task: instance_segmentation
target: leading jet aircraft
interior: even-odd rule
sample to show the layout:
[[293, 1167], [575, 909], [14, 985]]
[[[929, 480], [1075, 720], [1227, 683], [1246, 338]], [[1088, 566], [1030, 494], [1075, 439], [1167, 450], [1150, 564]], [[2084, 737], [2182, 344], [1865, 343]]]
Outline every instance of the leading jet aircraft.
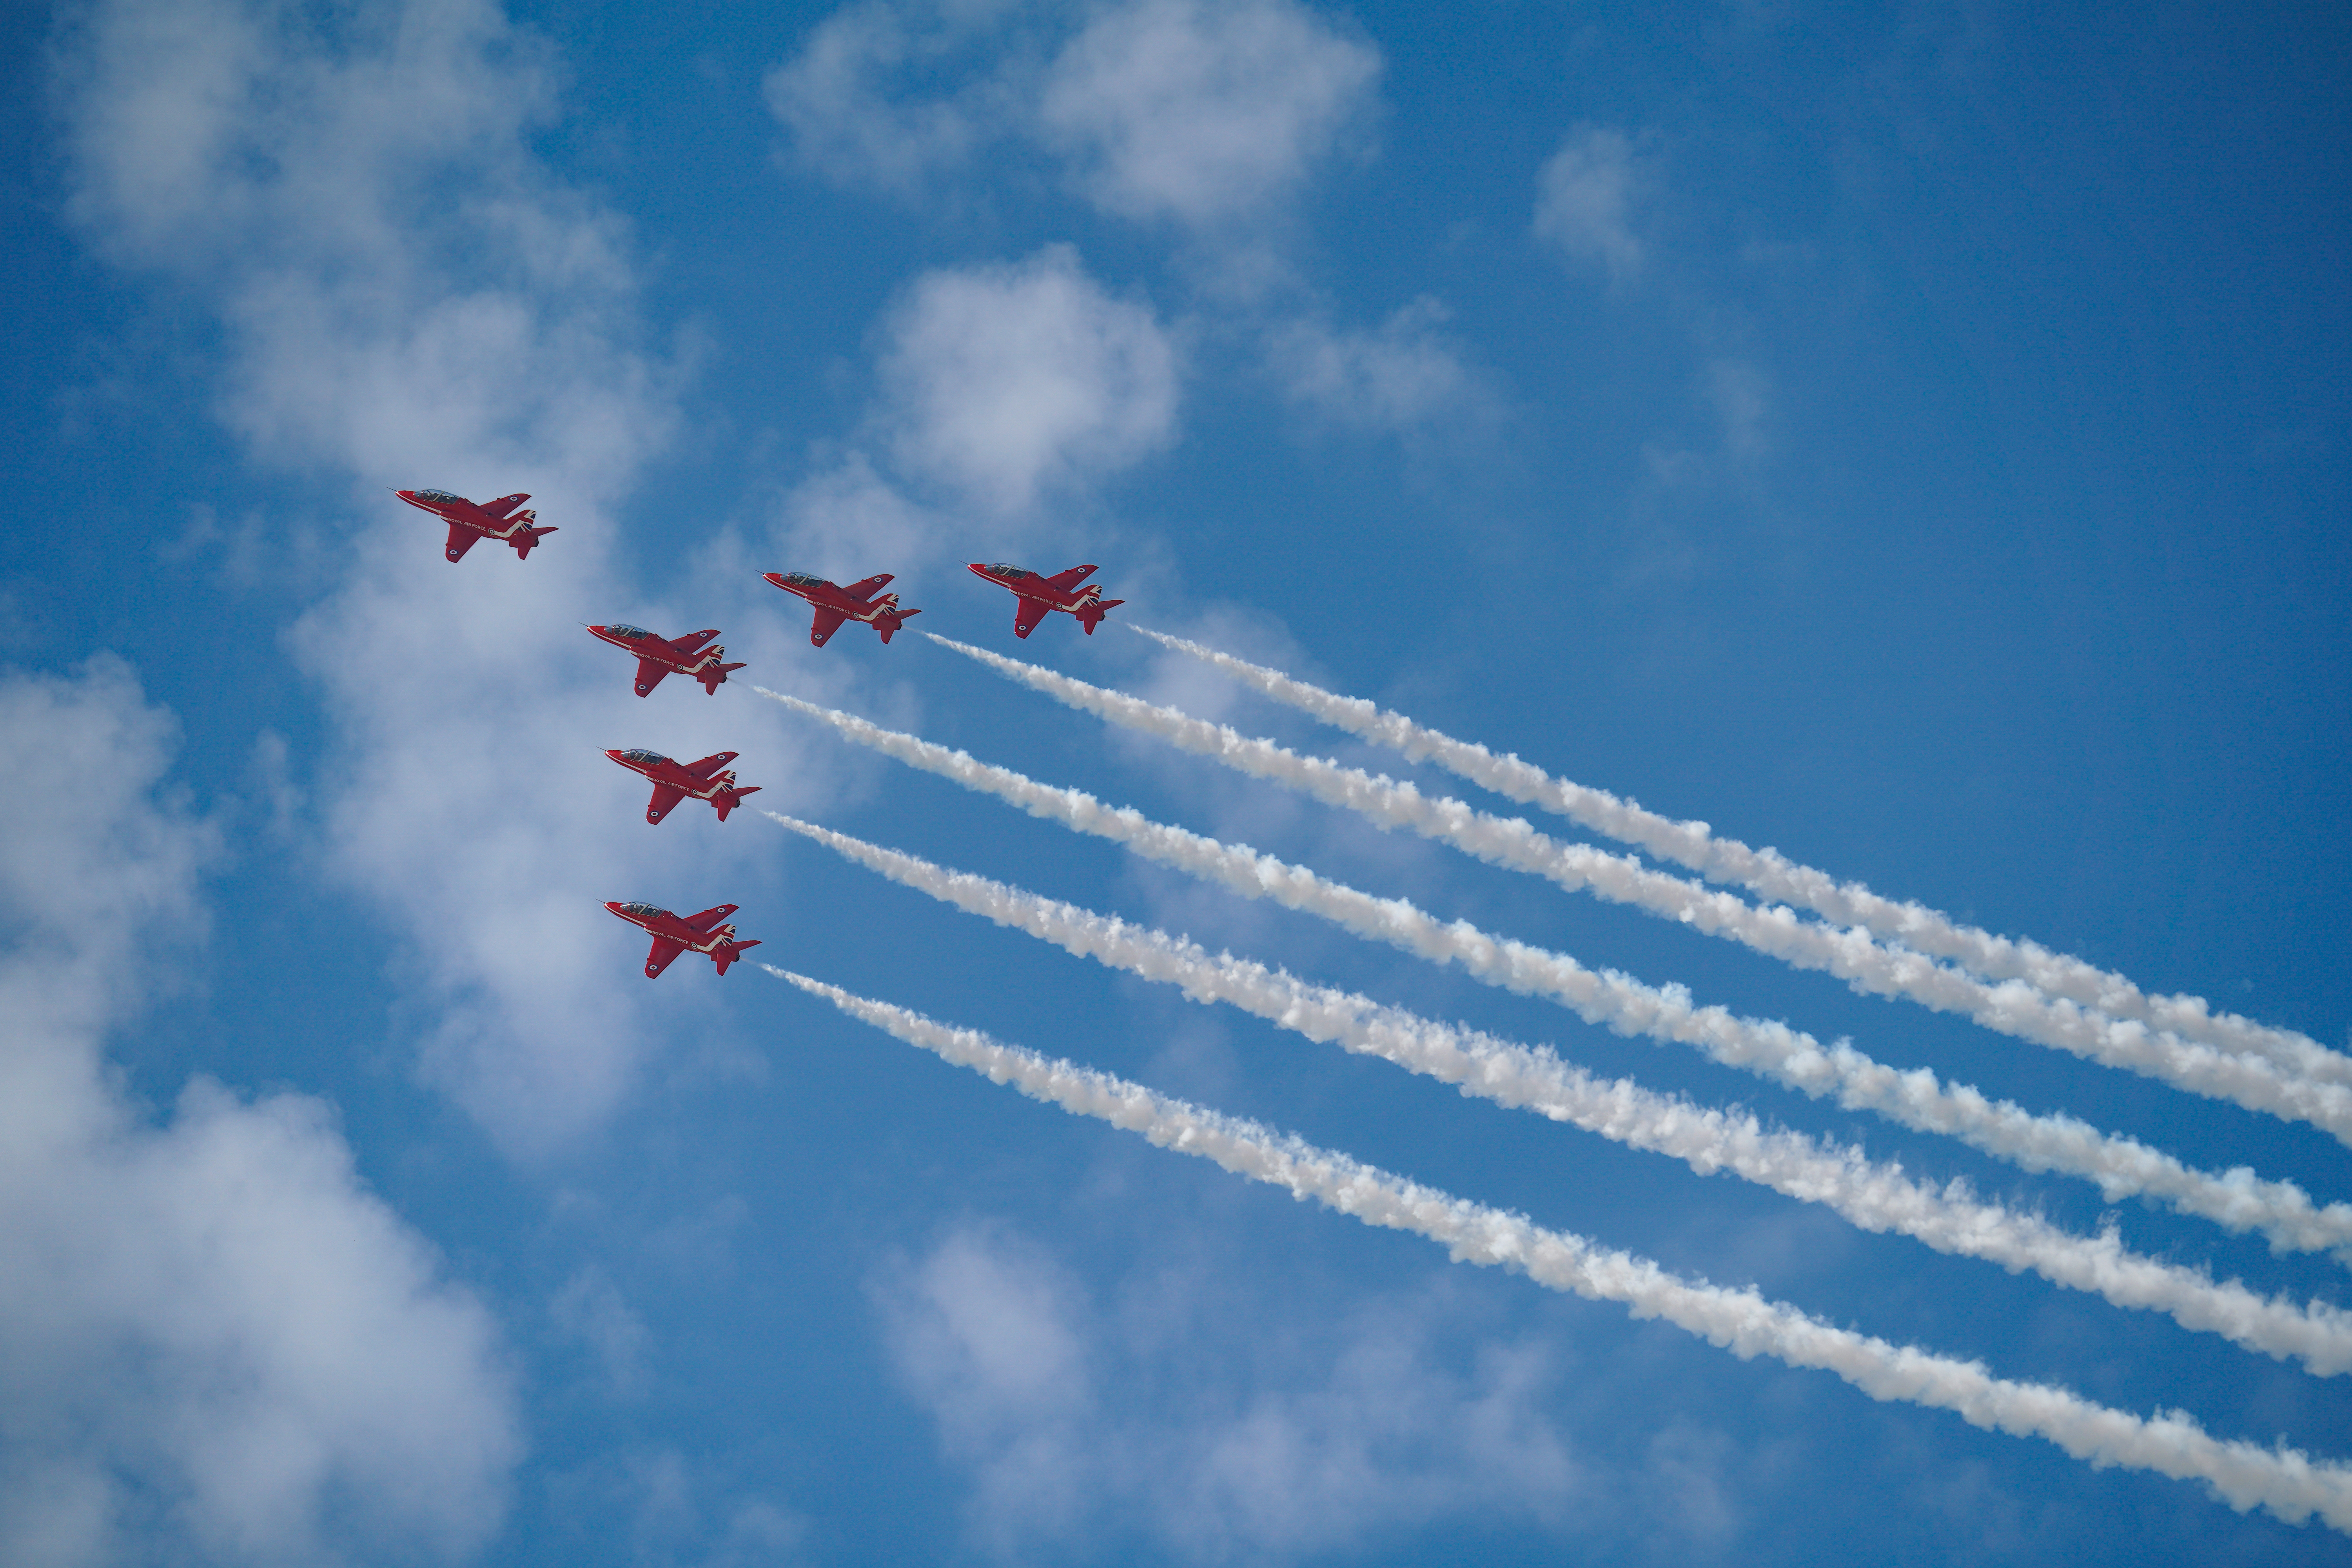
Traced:
[[822, 647], [846, 618], [872, 624], [886, 646], [905, 620], [921, 612], [918, 609], [900, 609], [897, 593], [873, 597], [875, 592], [894, 579], [891, 574], [880, 574], [845, 587], [803, 573], [764, 573], [764, 580], [780, 589], [803, 598], [814, 610], [810, 637], [813, 646]]
[[596, 637], [637, 656], [638, 670], [635, 689], [637, 695], [645, 698], [668, 673], [681, 673], [700, 681], [713, 696], [730, 671], [744, 668], [743, 663], [721, 663], [724, 646], [703, 647], [720, 633], [715, 628], [702, 630], [670, 641], [636, 626], [614, 623], [585, 626]]
[[971, 563], [971, 572], [1016, 594], [1019, 599], [1014, 626], [1015, 637], [1025, 639], [1049, 611], [1058, 610], [1074, 615], [1090, 637], [1109, 609], [1125, 600], [1102, 600], [1100, 584], [1077, 585], [1097, 569], [1093, 564], [1079, 565], [1048, 577], [1021, 567], [1007, 564]]
[[394, 490], [402, 500], [442, 518], [450, 526], [445, 555], [455, 563], [480, 539], [494, 539], [512, 545], [520, 559], [526, 559], [537, 542], [558, 529], [535, 527], [536, 510], [512, 510], [530, 497], [525, 492], [478, 504], [462, 497], [436, 489]]
[[646, 813], [646, 822], [657, 826], [682, 799], [689, 797], [710, 801], [722, 823], [745, 795], [757, 792], [762, 786], [739, 786], [733, 770], [720, 771], [740, 753], [726, 751], [690, 763], [682, 763], [646, 749], [608, 749], [604, 753], [619, 764], [646, 777], [655, 787]]
[[721, 922], [740, 907], [726, 903], [684, 918], [647, 903], [607, 901], [604, 906], [611, 912], [649, 932], [654, 938], [645, 970], [647, 978], [656, 978], [681, 952], [690, 950], [711, 957], [720, 976], [748, 948], [761, 944], [759, 941], [737, 941], [735, 925]]

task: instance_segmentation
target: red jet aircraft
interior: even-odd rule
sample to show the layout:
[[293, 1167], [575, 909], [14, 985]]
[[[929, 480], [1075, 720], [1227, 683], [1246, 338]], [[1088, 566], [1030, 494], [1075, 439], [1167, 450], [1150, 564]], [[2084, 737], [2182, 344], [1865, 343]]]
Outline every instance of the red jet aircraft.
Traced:
[[814, 646], [822, 647], [845, 619], [856, 619], [874, 626], [885, 646], [906, 620], [921, 612], [918, 609], [899, 609], [898, 594], [886, 594], [876, 599], [873, 593], [894, 579], [892, 574], [880, 574], [845, 587], [803, 573], [767, 573], [763, 579], [780, 589], [806, 600], [815, 611], [809, 638]]
[[1015, 637], [1025, 639], [1050, 610], [1060, 610], [1076, 616], [1089, 637], [1105, 617], [1107, 611], [1124, 600], [1102, 600], [1100, 585], [1076, 586], [1097, 569], [1093, 564], [1078, 565], [1047, 578], [1019, 566], [971, 563], [970, 571], [1019, 595], [1014, 626]]
[[723, 646], [703, 647], [720, 633], [712, 627], [670, 641], [636, 626], [615, 623], [585, 626], [594, 636], [637, 656], [638, 669], [635, 690], [639, 697], [646, 696], [668, 673], [679, 673], [698, 679], [713, 696], [730, 671], [744, 668], [743, 663], [722, 664]]
[[535, 510], [512, 511], [530, 496], [522, 492], [480, 505], [444, 490], [394, 490], [404, 501], [441, 517], [450, 527], [445, 553], [451, 563], [458, 562], [478, 540], [488, 538], [509, 543], [516, 550], [519, 559], [526, 559], [539, 540], [558, 529], [535, 527]]
[[646, 813], [647, 823], [658, 825], [682, 799], [689, 796], [712, 803], [722, 823], [745, 795], [757, 792], [762, 786], [738, 786], [733, 770], [719, 771], [740, 753], [724, 751], [691, 763], [682, 763], [646, 749], [606, 750], [607, 757], [652, 782], [655, 787]]
[[648, 978], [657, 977], [681, 952], [690, 950], [711, 957], [720, 976], [748, 948], [761, 944], [758, 941], [740, 942], [733, 923], [719, 923], [740, 907], [726, 903], [684, 918], [647, 903], [609, 901], [604, 906], [615, 915], [648, 931], [654, 939], [644, 971]]

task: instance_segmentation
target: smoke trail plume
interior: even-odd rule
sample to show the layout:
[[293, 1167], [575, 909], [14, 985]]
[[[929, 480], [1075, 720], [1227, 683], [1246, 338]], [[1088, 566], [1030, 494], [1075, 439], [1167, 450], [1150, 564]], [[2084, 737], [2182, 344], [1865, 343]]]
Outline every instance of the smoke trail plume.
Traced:
[[1990, 984], [1957, 968], [1880, 942], [1860, 927], [1838, 931], [1780, 907], [1759, 910], [1734, 895], [1648, 868], [1630, 857], [1549, 838], [1521, 819], [1495, 817], [1451, 797], [1429, 798], [1412, 784], [1315, 758], [1164, 706], [929, 633], [931, 641], [967, 656], [1060, 702], [1362, 816], [1383, 828], [1402, 829], [1447, 843], [1489, 863], [1541, 875], [1566, 888], [1639, 908], [1808, 969], [1830, 972], [1864, 994], [1899, 995], [2000, 1032], [2262, 1112], [2339, 1129], [2352, 1129], [2352, 1086], [2318, 1083], [2265, 1058], [2227, 1051], [2045, 995], [2021, 981]]
[[1221, 1001], [1317, 1041], [1378, 1057], [1498, 1104], [1534, 1111], [1635, 1148], [1666, 1153], [1706, 1175], [1721, 1169], [1802, 1201], [1821, 1203], [1864, 1230], [1908, 1235], [1937, 1251], [2031, 1270], [2064, 1288], [2096, 1293], [2118, 1307], [2162, 1310], [2189, 1330], [2216, 1333], [2247, 1349], [2301, 1362], [2318, 1376], [2352, 1370], [2352, 1312], [2315, 1301], [2307, 1309], [2127, 1251], [2112, 1229], [2093, 1239], [1972, 1198], [1960, 1182], [1938, 1189], [1911, 1180], [1896, 1167], [1793, 1131], [1767, 1130], [1752, 1114], [1709, 1110], [1622, 1079], [1604, 1081], [1553, 1055], [1296, 978], [1172, 936], [781, 816], [785, 826], [905, 886], [1111, 967], [1179, 987], [1195, 1002]]
[[1814, 911], [1839, 926], [1858, 927], [1995, 981], [2018, 980], [2045, 994], [2233, 1053], [2259, 1057], [2315, 1082], [2352, 1086], [2352, 1058], [2298, 1033], [2212, 1009], [2200, 996], [2146, 994], [2128, 978], [2027, 941], [1997, 936], [1916, 902], [1888, 900], [1857, 882], [1839, 882], [1824, 872], [1792, 862], [1776, 851], [1716, 837], [1705, 822], [1672, 820], [1612, 794], [1556, 778], [1513, 754], [1497, 756], [1482, 745], [1459, 741], [1360, 699], [1342, 697], [1197, 643], [1130, 624], [1131, 628], [1171, 649], [1205, 661], [1268, 698], [1350, 733], [1434, 764], [1508, 798], [1569, 817], [1589, 828], [1722, 881]]
[[1449, 925], [1399, 898], [1376, 898], [1276, 858], [1150, 820], [1131, 806], [1108, 806], [1079, 790], [1064, 790], [842, 712], [754, 686], [751, 690], [830, 723], [848, 739], [1042, 817], [1118, 844], [1247, 898], [1265, 898], [1440, 963], [1454, 962], [1486, 984], [1552, 999], [1607, 1031], [1688, 1043], [1716, 1061], [1927, 1133], [1942, 1133], [2030, 1171], [2056, 1171], [2096, 1183], [2108, 1200], [2141, 1195], [2231, 1229], [2259, 1229], [2281, 1250], [2327, 1250], [2344, 1245], [2339, 1227], [2312, 1228], [2312, 1198], [2294, 1184], [2262, 1180], [2242, 1165], [2213, 1174], [2066, 1114], [2035, 1114], [1966, 1084], [1944, 1084], [1926, 1067], [1899, 1073], [1842, 1041], [1826, 1046], [1801, 1030], [1693, 1003], [1687, 987], [1649, 985], [1617, 971], [1591, 971], [1567, 955], [1491, 936], [1461, 920]]
[[1136, 852], [1251, 898], [1266, 898], [1437, 962], [1455, 962], [1486, 984], [1559, 1001], [1588, 1021], [1621, 1034], [1689, 1044], [1717, 1061], [1924, 1131], [1951, 1136], [2031, 1172], [2057, 1172], [2094, 1181], [2109, 1200], [2139, 1195], [2237, 1230], [2259, 1230], [2279, 1249], [2329, 1250], [2346, 1245], [2340, 1224], [2317, 1222], [2310, 1196], [2292, 1183], [2262, 1180], [2242, 1166], [2218, 1174], [2189, 1169], [2174, 1157], [2066, 1115], [2038, 1115], [1967, 1085], [1944, 1085], [1929, 1068], [1900, 1071], [1871, 1059], [1843, 1041], [1829, 1045], [1784, 1024], [1740, 1017], [1719, 1006], [1698, 1006], [1682, 986], [1653, 987], [1616, 971], [1591, 972], [1568, 956], [1487, 934], [1464, 921], [1442, 922], [1405, 900], [1379, 899], [1249, 849], [1150, 821], [1132, 808], [1111, 808], [1084, 792], [1058, 788], [850, 715], [754, 687], [755, 691], [830, 723], [846, 738], [1071, 828], [1121, 843]]
[[2063, 1388], [1994, 1377], [1984, 1366], [1839, 1328], [1755, 1291], [1685, 1281], [1649, 1260], [1534, 1224], [1523, 1215], [1470, 1203], [1252, 1122], [1218, 1114], [1112, 1076], [1013, 1046], [766, 964], [763, 968], [864, 1022], [1031, 1097], [1138, 1133], [1159, 1146], [1191, 1154], [1381, 1227], [1418, 1233], [1445, 1247], [1452, 1259], [1513, 1269], [1554, 1290], [1626, 1304], [1637, 1317], [1658, 1317], [1746, 1360], [1764, 1353], [1792, 1366], [1829, 1371], [1874, 1398], [1954, 1411], [1974, 1426], [2048, 1440], [2074, 1458], [2201, 1481], [2239, 1511], [2259, 1507], [2296, 1524], [2316, 1514], [2330, 1529], [2352, 1534], [2352, 1470], [2289, 1448], [2214, 1437], [2180, 1411], [2144, 1417], [2096, 1404]]

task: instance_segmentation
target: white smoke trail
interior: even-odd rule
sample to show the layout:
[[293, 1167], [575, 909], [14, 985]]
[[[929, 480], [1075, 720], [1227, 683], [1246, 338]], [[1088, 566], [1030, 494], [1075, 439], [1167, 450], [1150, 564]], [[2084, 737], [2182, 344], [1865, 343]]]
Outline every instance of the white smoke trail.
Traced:
[[823, 720], [851, 740], [1074, 829], [1106, 838], [1249, 898], [1266, 898], [1437, 962], [1455, 962], [1484, 983], [1559, 1001], [1589, 1021], [1618, 1033], [1690, 1044], [1715, 1060], [1921, 1131], [1952, 1136], [2032, 1172], [2058, 1172], [2093, 1181], [2108, 1199], [2139, 1195], [2236, 1230], [2258, 1230], [2279, 1250], [2326, 1251], [2347, 1245], [2341, 1204], [2321, 1210], [2293, 1183], [2261, 1180], [2243, 1166], [2217, 1174], [2190, 1169], [2170, 1155], [2065, 1115], [2039, 1115], [1965, 1085], [1945, 1085], [1927, 1068], [1903, 1072], [1874, 1061], [1843, 1041], [1827, 1045], [1784, 1024], [1740, 1017], [1719, 1006], [1699, 1007], [1684, 986], [1652, 987], [1613, 970], [1593, 973], [1569, 957], [1485, 933], [1463, 921], [1445, 924], [1405, 900], [1379, 899], [1249, 849], [1152, 822], [1132, 808], [1112, 808], [1085, 793], [1054, 786], [847, 714], [756, 687], [758, 693]]
[[1857, 882], [1843, 882], [1779, 854], [1714, 836], [1706, 823], [1668, 819], [1614, 795], [1556, 778], [1513, 754], [1496, 755], [1477, 743], [1461, 742], [1363, 700], [1342, 697], [1195, 642], [1129, 624], [1130, 628], [1169, 647], [1209, 663], [1268, 698], [1362, 738], [1431, 763], [1508, 798], [1569, 817], [1597, 832], [1726, 882], [1815, 911], [1840, 926], [1856, 926], [1996, 981], [2019, 980], [2046, 994], [2228, 1051], [2263, 1058], [2314, 1081], [2352, 1086], [2352, 1058], [2302, 1034], [2212, 1009], [2200, 996], [2147, 994], [2127, 978], [2027, 941], [1997, 936], [1914, 901], [1887, 900]]
[[2291, 1523], [2316, 1516], [2333, 1530], [2352, 1534], [2352, 1470], [2291, 1448], [2213, 1437], [2182, 1411], [2144, 1417], [2094, 1403], [2064, 1388], [1994, 1377], [1984, 1366], [1842, 1329], [1754, 1291], [1687, 1281], [1639, 1257], [1534, 1224], [1523, 1215], [1470, 1203], [1247, 1121], [1223, 1116], [1099, 1071], [1081, 1068], [770, 965], [770, 972], [867, 1024], [1045, 1102], [1097, 1119], [1375, 1226], [1419, 1234], [1445, 1246], [1453, 1260], [1508, 1268], [1554, 1290], [1626, 1304], [1636, 1317], [1658, 1317], [1746, 1360], [1763, 1353], [1792, 1366], [1829, 1371], [1874, 1398], [1954, 1411], [1974, 1426], [2041, 1438], [2094, 1467], [2116, 1466], [2203, 1482], [2233, 1509], [2263, 1508]]
[[1450, 844], [1490, 863], [1546, 877], [1560, 886], [1644, 910], [1805, 968], [1830, 972], [1864, 994], [1901, 995], [1936, 1010], [1960, 1015], [1985, 1027], [2259, 1111], [2329, 1127], [2352, 1142], [2352, 1086], [2320, 1083], [2262, 1058], [2222, 1049], [2047, 996], [2018, 979], [1995, 984], [1906, 949], [1883, 943], [1861, 928], [1835, 929], [1799, 917], [1785, 905], [1761, 910], [1731, 894], [1645, 867], [1633, 858], [1550, 838], [1518, 818], [1498, 818], [1450, 797], [1429, 798], [1412, 784], [1292, 752], [1279, 744], [1052, 670], [928, 633], [937, 642], [1071, 707], [1361, 815], [1384, 828], [1400, 828]]
[[1635, 1148], [1670, 1154], [1704, 1175], [1723, 1170], [1805, 1202], [1819, 1202], [1865, 1230], [1909, 1235], [1936, 1250], [2032, 1271], [2060, 1286], [2097, 1294], [2119, 1307], [2163, 1311], [2183, 1325], [2332, 1376], [2352, 1368], [2352, 1313], [2315, 1300], [2307, 1309], [2128, 1251], [2112, 1228], [2094, 1239], [1971, 1197], [1960, 1182], [1938, 1189], [1910, 1180], [1897, 1166], [1870, 1162], [1858, 1148], [1829, 1146], [1799, 1132], [1767, 1131], [1753, 1115], [1706, 1109], [1624, 1079], [1602, 1080], [1543, 1051], [1429, 1019], [1223, 953], [1213, 958], [1195, 943], [771, 812], [782, 824], [907, 887], [1111, 967], [1179, 987], [1195, 1002], [1221, 1001], [1313, 1039], [1382, 1058], [1507, 1107], [1529, 1110]]

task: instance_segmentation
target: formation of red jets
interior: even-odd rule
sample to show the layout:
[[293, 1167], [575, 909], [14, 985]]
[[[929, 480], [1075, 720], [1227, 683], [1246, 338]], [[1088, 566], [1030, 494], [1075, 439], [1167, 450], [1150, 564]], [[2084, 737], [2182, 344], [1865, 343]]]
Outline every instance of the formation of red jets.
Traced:
[[[646, 698], [670, 673], [693, 679], [711, 696], [742, 663], [726, 663], [716, 627], [670, 638], [621, 622], [585, 626], [595, 637], [636, 657], [635, 694]], [[764, 574], [764, 580], [812, 605], [811, 644], [821, 648], [843, 624], [853, 619], [873, 626], [884, 645], [920, 609], [901, 608], [898, 594], [878, 592], [894, 579], [886, 572], [845, 586], [798, 572]], [[1101, 586], [1086, 582], [1098, 568], [1086, 563], [1049, 576], [1013, 564], [971, 563], [971, 572], [1016, 595], [1014, 634], [1025, 640], [1050, 611], [1072, 615], [1089, 637], [1120, 599], [1103, 599]], [[606, 909], [652, 935], [645, 974], [656, 978], [682, 952], [691, 951], [709, 957], [721, 975], [746, 950], [761, 943], [739, 939], [730, 917], [739, 906], [725, 903], [685, 918], [646, 902], [609, 901]], [[607, 750], [605, 755], [654, 785], [646, 820], [656, 825], [688, 797], [711, 803], [720, 822], [758, 785], [740, 785], [728, 765], [739, 753], [726, 751], [688, 764], [642, 748]], [[446, 559], [455, 563], [483, 538], [508, 543], [521, 560], [555, 527], [538, 527], [534, 510], [516, 510], [531, 498], [521, 492], [482, 504], [437, 489], [394, 490], [399, 499], [447, 522]]]

